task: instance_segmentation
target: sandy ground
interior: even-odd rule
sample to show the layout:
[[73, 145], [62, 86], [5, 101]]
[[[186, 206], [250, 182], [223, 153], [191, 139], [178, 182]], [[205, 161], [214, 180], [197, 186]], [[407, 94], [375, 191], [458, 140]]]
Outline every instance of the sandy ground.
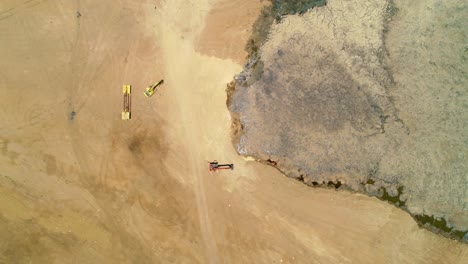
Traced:
[[205, 30], [199, 35], [195, 44], [195, 50], [206, 55], [213, 56], [224, 59], [230, 59], [240, 64], [246, 63], [247, 53], [244, 48], [250, 35], [252, 25], [260, 14], [259, 10], [270, 2], [263, 0], [250, 1], [236, 0], [234, 1], [217, 1], [210, 10], [205, 23]]
[[[229, 15], [242, 13], [235, 9], [212, 9], [223, 5], [222, 1], [195, 0], [147, 1], [25, 1], [3, 0], [0, 4], [0, 103], [3, 107], [0, 116], [0, 237], [9, 239], [0, 240], [0, 263], [401, 263], [462, 263], [468, 256], [468, 247], [420, 229], [406, 213], [376, 199], [349, 193], [312, 189], [285, 177], [272, 168], [238, 157], [229, 139], [230, 116], [225, 104], [225, 85], [241, 68], [242, 52], [239, 45], [229, 46], [222, 59], [198, 53], [207, 42], [212, 50], [226, 48], [217, 36], [203, 31], [205, 23], [220, 12]], [[132, 120], [127, 122], [120, 120], [122, 101], [121, 86], [128, 83], [133, 85]], [[206, 162], [213, 159], [236, 164], [235, 170], [209, 174]], [[166, 81], [159, 92], [149, 100], [141, 94], [145, 86], [162, 78]], [[246, 39], [243, 23], [230, 25], [230, 30], [238, 30]], [[246, 13], [250, 22], [256, 12]], [[77, 113], [70, 121], [70, 111]]]

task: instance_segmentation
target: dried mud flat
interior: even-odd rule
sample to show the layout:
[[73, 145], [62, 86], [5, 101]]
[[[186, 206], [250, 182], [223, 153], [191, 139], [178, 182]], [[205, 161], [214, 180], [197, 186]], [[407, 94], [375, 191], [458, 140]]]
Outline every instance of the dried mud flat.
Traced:
[[235, 145], [240, 154], [251, 156], [273, 165], [289, 176], [298, 179], [312, 186], [325, 186], [348, 189], [380, 197], [410, 212], [420, 224], [450, 237], [468, 241], [468, 178], [467, 155], [468, 151], [466, 122], [467, 118], [467, 54], [466, 50], [468, 22], [466, 18], [468, 7], [463, 1], [444, 2], [434, 1], [340, 1], [330, 0], [325, 7], [317, 8], [303, 15], [288, 16], [273, 26], [266, 42], [260, 49], [258, 57], [253, 56], [246, 69], [236, 77], [237, 84], [228, 103], [235, 119]]
[[[243, 21], [253, 21], [262, 6], [239, 0], [232, 7], [228, 1], [179, 0], [163, 1], [19, 1], [7, 0], [0, 3], [0, 106], [0, 254], [0, 263], [339, 263], [462, 263], [468, 256], [466, 246], [419, 228], [407, 214], [387, 204], [366, 196], [329, 190], [313, 190], [282, 175], [271, 167], [239, 157], [231, 144], [230, 132], [231, 118], [225, 104], [225, 85], [242, 67], [239, 63], [244, 55], [240, 45], [232, 45], [227, 50], [223, 43], [249, 38], [244, 23], [232, 23], [231, 17], [242, 15], [242, 7], [249, 6], [253, 11]], [[132, 121], [121, 121], [122, 84], [132, 84]], [[216, 174], [209, 174], [206, 161], [213, 159], [235, 163], [235, 170]], [[143, 88], [162, 78], [166, 82], [150, 100], [143, 96]], [[223, 35], [224, 41], [219, 41], [219, 27], [209, 27], [214, 19], [227, 31], [239, 34]]]

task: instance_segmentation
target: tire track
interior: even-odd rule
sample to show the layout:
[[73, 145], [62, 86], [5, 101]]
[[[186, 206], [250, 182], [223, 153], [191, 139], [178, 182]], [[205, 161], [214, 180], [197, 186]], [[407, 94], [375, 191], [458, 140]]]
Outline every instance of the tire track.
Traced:
[[31, 8], [41, 4], [46, 1], [49, 1], [47, 0], [29, 0], [25, 1], [12, 7], [8, 7], [2, 10], [0, 10], [0, 21], [7, 19], [13, 16], [18, 12], [22, 11], [22, 9], [27, 8]]
[[187, 3], [181, 0], [175, 1], [166, 1], [158, 11], [158, 13], [164, 23], [160, 23], [161, 47], [164, 57], [165, 73], [171, 88], [166, 90], [171, 101], [171, 105], [175, 106], [171, 112], [172, 120], [185, 124], [182, 132], [186, 155], [190, 158], [190, 167], [189, 174], [181, 177], [190, 177], [193, 186], [202, 238], [205, 246], [205, 254], [208, 263], [219, 263], [219, 259], [216, 239], [210, 218], [209, 206], [207, 202], [206, 189], [204, 178], [204, 162], [199, 160], [201, 153], [198, 147], [200, 135], [199, 128], [193, 120], [199, 106], [193, 103], [193, 99], [201, 97], [195, 90], [189, 88], [193, 87], [192, 80], [196, 79], [198, 72], [190, 62], [194, 60], [196, 54], [193, 43], [203, 26], [207, 11], [211, 6], [210, 1], [191, 1]]

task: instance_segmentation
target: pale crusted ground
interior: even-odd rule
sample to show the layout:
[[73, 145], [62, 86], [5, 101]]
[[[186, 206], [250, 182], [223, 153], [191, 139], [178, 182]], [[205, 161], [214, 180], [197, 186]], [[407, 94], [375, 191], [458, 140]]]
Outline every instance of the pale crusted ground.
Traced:
[[[138, 1], [11, 1], [0, 3], [0, 103], [2, 107], [0, 118], [0, 263], [308, 263], [462, 263], [468, 256], [467, 247], [419, 228], [407, 214], [374, 198], [325, 190], [314, 190], [284, 177], [272, 168], [238, 157], [230, 142], [230, 115], [225, 106], [225, 85], [242, 66], [230, 60], [212, 57], [196, 52], [203, 44], [200, 35], [212, 44], [209, 32], [201, 32], [205, 23], [218, 14], [209, 12], [219, 4], [215, 1]], [[119, 120], [122, 103], [121, 84], [132, 84], [132, 121]], [[236, 170], [210, 174], [207, 170], [207, 159], [235, 163]], [[156, 95], [149, 100], [142, 95], [144, 87], [162, 78], [166, 81]], [[225, 58], [241, 53], [235, 44]], [[229, 15], [242, 13], [237, 10], [217, 10]], [[71, 110], [77, 113], [70, 121]], [[248, 34], [240, 25], [238, 31]], [[231, 57], [240, 62], [242, 57]]]
[[462, 230], [468, 230], [468, 110], [468, 18], [468, 5], [466, 1], [452, 1], [448, 2], [432, 1], [395, 1], [396, 6], [400, 9], [392, 23], [387, 42], [390, 69], [395, 81], [394, 89], [390, 90], [400, 117], [408, 127], [410, 134], [401, 148], [388, 154], [386, 162], [381, 164], [382, 175], [401, 175], [399, 182], [413, 189], [406, 196], [410, 201], [409, 210], [414, 213], [423, 213], [446, 217], [450, 223]]
[[[302, 16], [287, 17], [273, 27], [269, 39], [261, 49], [261, 62], [252, 75], [243, 72], [237, 79], [247, 76], [247, 82], [240, 82], [232, 99], [231, 110], [237, 114], [243, 127], [236, 144], [239, 153], [271, 161], [289, 176], [301, 179], [311, 185], [330, 185], [339, 182], [352, 189], [379, 196], [383, 195], [382, 187], [399, 202], [397, 195], [411, 213], [445, 218], [453, 229], [466, 231], [468, 227], [467, 157], [468, 149], [466, 123], [467, 82], [466, 64], [467, 6], [465, 2], [414, 1], [390, 5], [388, 1], [331, 1], [323, 8], [318, 8]], [[389, 23], [392, 12], [394, 21]]]

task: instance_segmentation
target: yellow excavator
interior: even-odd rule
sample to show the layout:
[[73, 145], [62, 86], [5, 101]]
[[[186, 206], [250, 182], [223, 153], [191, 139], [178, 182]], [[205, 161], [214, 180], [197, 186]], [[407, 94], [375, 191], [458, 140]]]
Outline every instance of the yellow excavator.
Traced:
[[146, 88], [145, 92], [144, 90], [144, 95], [147, 97], [151, 97], [157, 90], [157, 88], [158, 86], [163, 84], [164, 82], [164, 80], [160, 80], [160, 81]]

